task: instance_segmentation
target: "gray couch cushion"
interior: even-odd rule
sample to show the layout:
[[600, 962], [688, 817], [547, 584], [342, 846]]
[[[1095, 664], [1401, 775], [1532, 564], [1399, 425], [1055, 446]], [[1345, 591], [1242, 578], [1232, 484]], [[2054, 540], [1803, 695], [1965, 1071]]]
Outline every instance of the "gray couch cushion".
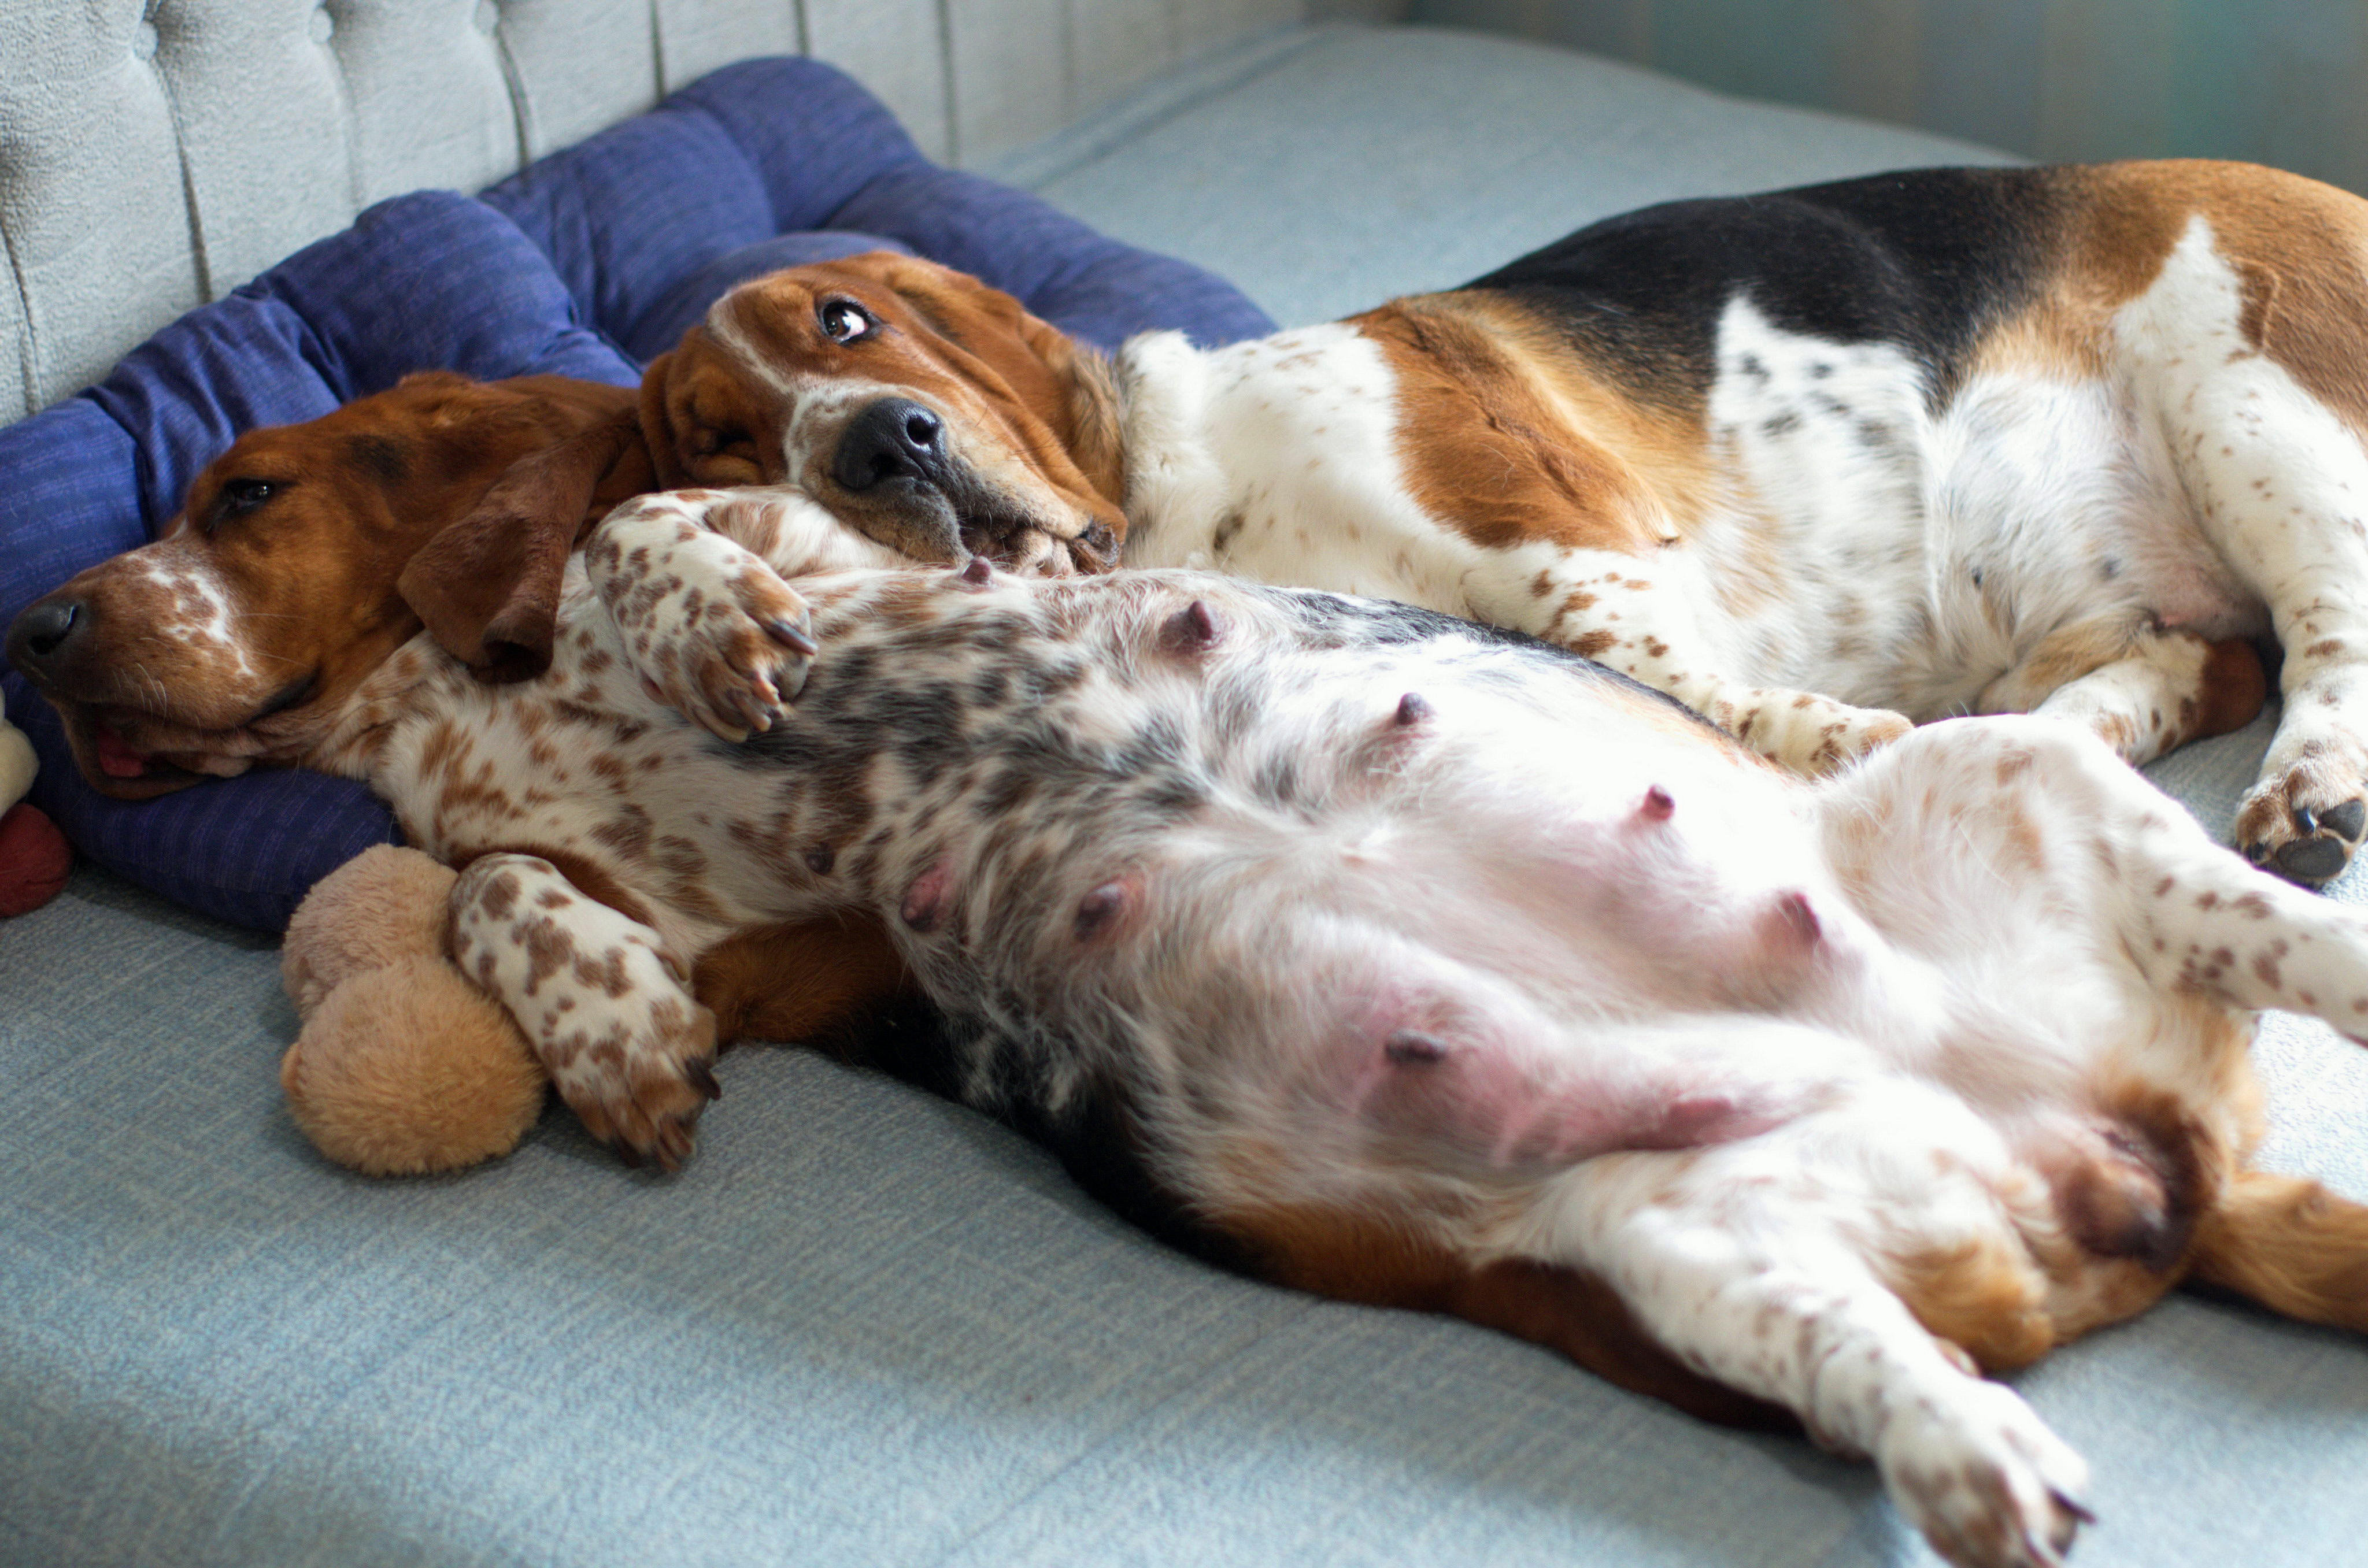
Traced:
[[1334, 28], [1310, 29], [1222, 62], [1167, 89], [1145, 118], [1133, 103], [1081, 124], [1053, 143], [991, 165], [1114, 235], [1205, 265], [1227, 277], [1287, 326], [1337, 318], [1402, 293], [1455, 286], [1598, 218], [1661, 200], [1771, 188], [1907, 165], [2013, 163], [2008, 154], [1948, 139], [1803, 110], [1736, 101], [1626, 65], [1494, 36], [1434, 29]]
[[[1040, 1153], [956, 1108], [788, 1049], [734, 1051], [697, 1163], [674, 1180], [624, 1172], [554, 1113], [510, 1161], [451, 1180], [372, 1184], [323, 1166], [285, 1120], [272, 1068], [293, 1027], [268, 949], [84, 870], [60, 902], [0, 930], [0, 1056], [15, 1091], [1, 1107], [0, 1562], [212, 1564], [1193, 1564], [1545, 1563], [1848, 1565], [1929, 1563], [1864, 1471], [1792, 1442], [1718, 1432], [1609, 1388], [1543, 1353], [1455, 1322], [1326, 1304], [1221, 1276], [1137, 1238], [1075, 1194]], [[1628, 182], [1587, 194], [1587, 160], [1543, 106], [1619, 89], [1632, 127], [1650, 124], [1653, 80], [1551, 51], [1441, 37], [1327, 35], [1249, 81], [1192, 83], [1050, 188], [1066, 199], [1123, 168], [1147, 188], [1180, 172], [1174, 199], [1076, 205], [1083, 215], [1247, 277], [1269, 305], [1304, 318], [1474, 272], [1601, 209], [1545, 214], [1474, 197], [1497, 165], [1563, 168], [1562, 200], [1602, 202], [1835, 174], [1933, 156], [1931, 141], [1728, 103], [1666, 85], [1671, 123], [1693, 127], [1657, 176], [1641, 129], [1596, 163]], [[2042, 1363], [2021, 1386], [2096, 1468], [2101, 1524], [2079, 1548], [2082, 1566], [2353, 1562], [2368, 1528], [2368, 1354], [2356, 1340], [2188, 1297]], [[2259, 1049], [2272, 1096], [2272, 1157], [2368, 1194], [2363, 1059], [2317, 1026], [2273, 1018]], [[2210, 824], [2222, 825], [2267, 736], [2262, 723], [2158, 768]], [[1339, 229], [1381, 185], [1405, 204], [1388, 251], [1358, 268]], [[1330, 189], [1306, 167], [1352, 168], [1436, 141], [1377, 184]], [[1472, 113], [1510, 74], [1533, 85], [1520, 112]], [[1387, 64], [1381, 85], [1351, 92], [1345, 68], [1360, 56]], [[1279, 257], [1331, 258], [1326, 278], [1296, 279]]]

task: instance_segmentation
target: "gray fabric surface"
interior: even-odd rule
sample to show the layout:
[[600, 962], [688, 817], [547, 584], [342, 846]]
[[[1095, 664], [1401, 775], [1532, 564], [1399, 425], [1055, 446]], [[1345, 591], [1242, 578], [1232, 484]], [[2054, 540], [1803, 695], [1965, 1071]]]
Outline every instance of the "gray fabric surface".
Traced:
[[1777, 187], [1909, 165], [2013, 162], [2006, 154], [1946, 139], [1801, 110], [1732, 100], [1622, 64], [1497, 37], [1433, 28], [1310, 28], [1293, 50], [1262, 58], [1247, 79], [1212, 81], [1147, 125], [1132, 125], [1116, 147], [1101, 143], [1102, 122], [1089, 119], [1062, 138], [1075, 159], [1065, 166], [1039, 152], [999, 166], [1106, 233], [1205, 265], [1231, 278], [1286, 326], [1338, 318], [1398, 294], [1454, 286], [1596, 219], [1659, 200]]
[[[1611, 1389], [1540, 1351], [1454, 1322], [1325, 1304], [1224, 1277], [1138, 1238], [1076, 1195], [1041, 1153], [962, 1111], [796, 1051], [749, 1047], [728, 1056], [698, 1162], [677, 1179], [624, 1172], [554, 1112], [511, 1160], [450, 1180], [370, 1183], [323, 1165], [286, 1119], [274, 1069], [294, 1026], [268, 948], [83, 870], [59, 902], [0, 928], [0, 1563], [258, 1565], [1041, 1564], [1930, 1564], [1864, 1471], [1792, 1442], [1718, 1432]], [[1167, 87], [1127, 127], [1045, 152], [1053, 192], [1087, 216], [1247, 278], [1270, 306], [1303, 320], [1478, 270], [1584, 218], [1647, 197], [1803, 178], [1934, 156], [1930, 141], [1725, 104], [1674, 87], [1657, 155], [1647, 80], [1582, 61], [1458, 39], [1332, 34], [1253, 73]], [[2096, 1468], [2100, 1525], [2079, 1548], [2081, 1568], [2351, 1563], [2368, 1556], [2368, 1346], [2234, 1306], [2185, 1298], [2044, 1361], [2021, 1386]], [[2317, 1025], [2272, 1018], [2259, 1048], [2275, 1123], [2270, 1156], [2368, 1197], [2368, 1061]], [[2157, 773], [2220, 828], [2266, 741], [2267, 724], [2172, 757]], [[1623, 100], [1592, 158], [1553, 107]], [[1558, 169], [1550, 203], [1501, 182], [1506, 169]], [[1360, 93], [1343, 73], [1360, 58], [1381, 73]]]

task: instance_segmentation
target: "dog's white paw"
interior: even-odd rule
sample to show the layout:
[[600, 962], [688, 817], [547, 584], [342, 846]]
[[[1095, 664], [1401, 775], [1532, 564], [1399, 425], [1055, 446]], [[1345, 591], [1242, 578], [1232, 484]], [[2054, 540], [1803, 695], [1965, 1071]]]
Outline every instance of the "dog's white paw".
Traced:
[[1918, 1398], [1895, 1415], [1884, 1436], [1877, 1459], [1895, 1501], [1942, 1557], [1962, 1568], [2058, 1568], [2081, 1525], [2094, 1519], [2084, 1504], [2089, 1477], [2086, 1462], [2049, 1430], [2017, 1393], [1998, 1383], [1971, 1379], [1944, 1397]]
[[587, 562], [645, 692], [722, 737], [735, 742], [776, 725], [803, 689], [815, 649], [808, 606], [765, 560], [718, 533], [685, 522], [664, 533], [606, 527], [587, 544]]

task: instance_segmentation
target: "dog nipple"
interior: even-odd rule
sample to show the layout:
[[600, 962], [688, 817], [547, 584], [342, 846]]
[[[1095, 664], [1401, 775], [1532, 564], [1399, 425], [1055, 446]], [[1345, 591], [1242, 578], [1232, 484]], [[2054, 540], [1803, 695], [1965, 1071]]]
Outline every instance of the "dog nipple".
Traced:
[[1778, 897], [1774, 905], [1771, 936], [1780, 937], [1803, 949], [1814, 948], [1823, 938], [1821, 923], [1806, 894], [1798, 891], [1788, 891]]
[[1638, 817], [1647, 821], [1659, 822], [1668, 820], [1673, 815], [1675, 802], [1671, 794], [1659, 785], [1654, 785], [1647, 790], [1638, 808]]
[[949, 858], [940, 858], [916, 879], [905, 894], [900, 909], [900, 916], [909, 928], [918, 932], [928, 932], [934, 929], [943, 915], [948, 899], [951, 878], [951, 862]]
[[1088, 940], [1102, 931], [1123, 910], [1128, 895], [1128, 887], [1122, 881], [1112, 881], [1092, 890], [1081, 899], [1075, 915], [1075, 933], [1079, 940]]
[[1394, 1064], [1403, 1066], [1425, 1066], [1443, 1062], [1449, 1053], [1448, 1045], [1437, 1037], [1418, 1030], [1402, 1029], [1392, 1033], [1383, 1043], [1383, 1055]]
[[1417, 692], [1407, 692], [1401, 699], [1395, 711], [1393, 723], [1401, 727], [1412, 726], [1431, 716], [1435, 711], [1433, 706]]
[[985, 556], [973, 555], [958, 574], [959, 581], [973, 586], [986, 585], [991, 579], [993, 573], [992, 563]]
[[1159, 634], [1158, 644], [1162, 651], [1172, 653], [1189, 655], [1204, 653], [1217, 644], [1223, 631], [1206, 602], [1196, 599], [1167, 620]]

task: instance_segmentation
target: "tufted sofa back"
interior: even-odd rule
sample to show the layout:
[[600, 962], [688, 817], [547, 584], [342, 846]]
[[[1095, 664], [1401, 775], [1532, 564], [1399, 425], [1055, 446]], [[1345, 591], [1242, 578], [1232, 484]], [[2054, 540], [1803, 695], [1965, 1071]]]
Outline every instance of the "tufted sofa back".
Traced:
[[92, 383], [121, 355], [182, 312], [222, 295], [302, 245], [346, 227], [365, 205], [418, 187], [476, 189], [620, 119], [723, 64], [753, 55], [808, 52], [839, 64], [887, 102], [930, 155], [970, 165], [1053, 131], [1146, 77], [1240, 38], [1302, 19], [1309, 0], [0, 0], [0, 425]]

